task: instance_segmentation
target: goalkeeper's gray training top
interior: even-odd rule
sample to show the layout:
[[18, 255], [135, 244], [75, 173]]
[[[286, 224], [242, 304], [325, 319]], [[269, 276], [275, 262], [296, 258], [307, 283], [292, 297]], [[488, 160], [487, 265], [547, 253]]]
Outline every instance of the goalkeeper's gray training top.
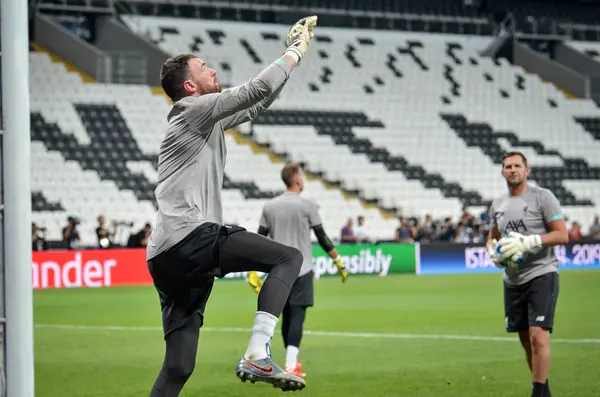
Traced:
[[304, 259], [299, 275], [302, 276], [310, 272], [313, 268], [312, 254], [311, 231], [312, 228], [322, 223], [317, 204], [295, 192], [286, 191], [265, 204], [262, 212], [259, 225], [267, 229], [271, 238], [275, 241], [285, 245], [293, 247], [301, 251]]
[[147, 247], [146, 258], [150, 259], [174, 246], [202, 223], [209, 222], [222, 223], [223, 216], [222, 212], [221, 193], [227, 151], [224, 136], [225, 130], [255, 118], [269, 107], [284, 86], [291, 73], [291, 67], [281, 60], [277, 60], [264, 69], [260, 74], [242, 85], [217, 93], [183, 98], [174, 104], [168, 116], [168, 129], [160, 147], [158, 158], [158, 181], [155, 191], [158, 207], [156, 223]]
[[[559, 202], [553, 193], [549, 190], [534, 186], [528, 185], [522, 196], [510, 196], [508, 193], [494, 200], [491, 206], [491, 223], [497, 227], [503, 237], [514, 231], [523, 235], [544, 234], [550, 231], [549, 224], [564, 217]], [[546, 273], [558, 271], [558, 260], [556, 256], [554, 247], [540, 247], [528, 255], [524, 263], [515, 269], [506, 268], [504, 278], [506, 284], [515, 285], [523, 284], [534, 278]]]

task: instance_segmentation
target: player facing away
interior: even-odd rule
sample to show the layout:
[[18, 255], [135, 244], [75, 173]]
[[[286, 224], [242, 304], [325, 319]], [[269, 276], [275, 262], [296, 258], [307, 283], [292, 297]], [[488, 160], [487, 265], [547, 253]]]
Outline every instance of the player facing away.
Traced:
[[[288, 164], [281, 170], [281, 177], [286, 187], [286, 191], [268, 202], [264, 205], [259, 225], [258, 233], [265, 236], [270, 236], [274, 241], [298, 249], [303, 255], [303, 261], [299, 276], [294, 283], [282, 314], [282, 334], [286, 355], [285, 371], [301, 377], [307, 376], [302, 371], [301, 364], [298, 360], [299, 350], [307, 308], [314, 305], [314, 277], [312, 257], [311, 229], [313, 230], [320, 245], [332, 259], [337, 268], [343, 282], [347, 281], [348, 273], [336, 249], [324, 231], [317, 204], [301, 195], [304, 187], [304, 177], [301, 167], [297, 164]], [[261, 280], [256, 272], [250, 272], [248, 280], [253, 289], [257, 292], [261, 291]]]
[[[524, 263], [517, 267], [506, 267], [504, 278], [504, 296], [506, 331], [517, 332], [521, 343], [525, 351], [533, 383], [531, 397], [551, 397], [548, 379], [550, 364], [550, 340], [559, 290], [558, 261], [553, 246], [568, 243], [568, 233], [559, 202], [553, 193], [546, 189], [529, 185], [527, 179], [531, 172], [525, 156], [518, 152], [511, 152], [503, 155], [502, 174], [508, 184], [508, 193], [494, 200], [491, 206], [492, 227], [489, 233], [487, 247], [493, 262], [500, 268], [500, 259], [509, 258], [520, 252], [528, 253]], [[496, 255], [495, 248], [497, 240], [508, 235], [515, 238], [503, 244], [501, 258]]]
[[281, 91], [296, 65], [304, 58], [318, 17], [313, 16], [301, 19], [289, 30], [287, 40], [288, 46], [283, 55], [268, 66], [257, 76], [242, 85], [223, 91], [214, 72], [199, 58], [187, 54], [174, 56], [165, 62], [161, 71], [161, 85], [174, 104], [168, 116], [168, 129], [160, 147], [158, 162], [158, 181], [155, 193], [158, 205], [157, 221], [147, 247], [147, 263], [160, 299], [166, 351], [163, 364], [151, 392], [150, 397], [176, 397], [194, 370], [200, 328], [204, 322], [204, 310], [216, 277], [222, 277], [231, 272], [258, 270], [269, 274], [258, 297], [257, 310], [247, 349], [236, 366], [236, 375], [241, 379], [268, 383], [283, 390], [300, 390], [307, 384], [302, 378], [286, 372], [271, 359], [270, 341], [292, 286], [302, 266], [303, 258], [300, 251], [238, 227], [230, 227], [223, 224], [221, 194], [226, 153], [224, 131], [256, 117], [267, 109]]

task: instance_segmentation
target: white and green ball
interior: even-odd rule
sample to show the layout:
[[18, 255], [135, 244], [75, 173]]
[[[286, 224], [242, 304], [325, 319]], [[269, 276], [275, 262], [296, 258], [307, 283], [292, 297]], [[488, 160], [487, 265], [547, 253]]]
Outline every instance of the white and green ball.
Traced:
[[508, 241], [513, 239], [513, 237], [507, 236], [501, 238], [498, 242], [496, 246], [496, 255], [500, 260], [501, 264], [505, 267], [517, 267], [523, 264], [527, 257], [527, 253], [521, 252], [516, 260], [513, 260], [514, 256], [511, 258], [506, 258], [502, 259], [502, 254], [501, 249], [503, 245]]

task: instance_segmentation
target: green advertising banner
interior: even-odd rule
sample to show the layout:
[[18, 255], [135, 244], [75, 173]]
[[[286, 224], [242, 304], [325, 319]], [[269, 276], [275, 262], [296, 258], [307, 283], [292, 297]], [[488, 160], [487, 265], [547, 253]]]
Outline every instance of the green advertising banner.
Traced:
[[[384, 243], [378, 244], [342, 244], [335, 247], [343, 260], [350, 274], [370, 274], [377, 275], [384, 277], [389, 274], [410, 273], [414, 274], [416, 267], [416, 253], [414, 244]], [[313, 247], [313, 263], [316, 280], [324, 276], [337, 275], [337, 269], [332, 260], [322, 248], [318, 245]]]
[[[384, 277], [390, 274], [397, 274], [406, 273], [415, 274], [416, 268], [416, 252], [414, 244], [390, 243], [380, 243], [378, 244], [341, 244], [336, 247], [350, 274], [365, 274], [376, 275]], [[337, 275], [337, 269], [332, 260], [322, 248], [318, 245], [313, 245], [313, 262], [315, 278], [318, 279], [324, 276], [332, 276]], [[247, 272], [240, 272], [238, 273], [231, 273], [224, 277], [227, 279], [232, 279], [247, 278]]]

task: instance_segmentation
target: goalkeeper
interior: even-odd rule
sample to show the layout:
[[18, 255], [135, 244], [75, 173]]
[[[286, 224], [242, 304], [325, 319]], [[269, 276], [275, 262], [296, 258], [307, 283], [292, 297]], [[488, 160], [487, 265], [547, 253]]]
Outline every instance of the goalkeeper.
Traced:
[[[553, 246], [568, 243], [568, 234], [559, 202], [550, 190], [528, 185], [527, 178], [531, 171], [523, 154], [518, 152], [509, 152], [502, 157], [502, 174], [508, 184], [508, 193], [494, 200], [491, 207], [492, 225], [488, 238], [487, 248], [491, 258], [498, 267], [504, 267], [502, 263], [510, 263], [523, 254], [527, 254], [524, 262], [519, 266], [511, 265], [505, 267], [504, 286], [505, 320], [507, 332], [517, 332], [525, 352], [532, 378], [532, 390], [531, 397], [551, 397], [548, 379], [550, 364], [550, 335], [552, 331], [555, 311], [559, 290], [558, 262]], [[500, 257], [496, 255], [497, 238], [512, 237], [502, 242]]]
[[[347, 280], [348, 274], [339, 255], [323, 229], [321, 218], [316, 204], [300, 195], [303, 190], [304, 182], [304, 176], [299, 164], [288, 164], [282, 169], [281, 177], [287, 189], [285, 192], [266, 203], [262, 212], [258, 233], [265, 236], [269, 236], [278, 243], [293, 247], [301, 251], [304, 259], [299, 275], [293, 285], [282, 313], [282, 333], [286, 354], [285, 371], [297, 376], [305, 377], [298, 359], [299, 351], [307, 308], [313, 306], [314, 300], [312, 249], [310, 234], [312, 228], [321, 246], [334, 261], [343, 282]], [[261, 285], [261, 280], [256, 272], [250, 272], [248, 281], [254, 290], [259, 293]]]
[[222, 278], [231, 273], [255, 270], [269, 274], [258, 297], [257, 308], [247, 349], [235, 367], [236, 375], [243, 381], [264, 382], [286, 391], [304, 389], [306, 380], [287, 372], [272, 360], [269, 344], [284, 306], [302, 265], [302, 252], [246, 230], [241, 227], [224, 225], [221, 194], [227, 153], [224, 131], [255, 118], [266, 111], [284, 87], [293, 70], [304, 57], [317, 22], [316, 15], [299, 20], [288, 32], [287, 47], [283, 55], [267, 66], [257, 76], [238, 86], [223, 91], [214, 70], [193, 54], [178, 54], [166, 60], [161, 69], [161, 85], [174, 104], [167, 117], [168, 125], [158, 156], [158, 180], [155, 192], [158, 207], [156, 224], [147, 247], [146, 259], [161, 305], [165, 354], [162, 365], [149, 397], [177, 397], [195, 369], [199, 333], [204, 324], [204, 312], [214, 284], [214, 277]]

